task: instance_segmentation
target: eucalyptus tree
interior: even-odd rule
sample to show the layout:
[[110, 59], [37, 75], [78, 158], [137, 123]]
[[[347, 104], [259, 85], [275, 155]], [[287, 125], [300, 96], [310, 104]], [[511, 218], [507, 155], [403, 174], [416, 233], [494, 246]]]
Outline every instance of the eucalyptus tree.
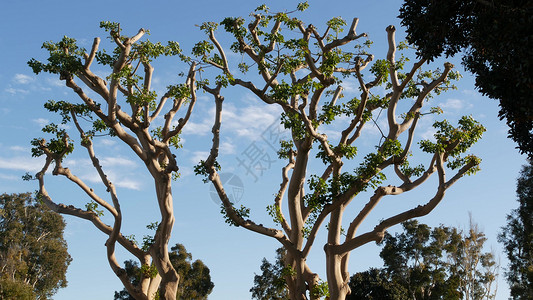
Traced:
[[[44, 63], [32, 58], [28, 63], [36, 74], [43, 72], [57, 75], [78, 98], [78, 102], [49, 100], [44, 106], [48, 110], [61, 116], [61, 124], [49, 124], [42, 129], [50, 138], [37, 138], [32, 141], [34, 156], [44, 156], [43, 168], [34, 177], [39, 183], [38, 197], [54, 211], [90, 221], [98, 230], [107, 235], [106, 248], [107, 259], [111, 268], [129, 293], [136, 299], [176, 299], [179, 277], [169, 258], [168, 245], [175, 219], [171, 183], [174, 177], [178, 175], [178, 164], [173, 149], [180, 147], [180, 133], [188, 121], [196, 101], [196, 64], [183, 55], [177, 42], [170, 42], [166, 45], [142, 39], [148, 31], [142, 28], [132, 36], [123, 35], [119, 23], [101, 22], [99, 26], [108, 32], [113, 45], [112, 50], [101, 49], [100, 39], [95, 37], [90, 50], [82, 49], [73, 38], [65, 37], [58, 42], [44, 42], [43, 47], [50, 55]], [[120, 206], [121, 198], [116, 187], [107, 176], [93, 145], [93, 139], [105, 133], [121, 142], [141, 161], [152, 178], [155, 189], [154, 199], [143, 204], [159, 207], [160, 221], [153, 223], [148, 227], [156, 230], [155, 235], [144, 240], [144, 245], [139, 245], [122, 232], [123, 213]], [[152, 61], [163, 56], [176, 56], [189, 65], [189, 70], [182, 83], [171, 84], [161, 96], [152, 88], [154, 69]], [[74, 151], [75, 137], [69, 134], [69, 130], [75, 132], [81, 147], [85, 149], [105, 192], [99, 192], [65, 166], [65, 158]], [[71, 195], [50, 195], [46, 188], [45, 179], [49, 168], [55, 176], [62, 176], [79, 189], [89, 202], [84, 208], [58, 202], [57, 198], [78, 198]], [[143, 272], [137, 286], [131, 283], [124, 269], [115, 258], [115, 249], [119, 245], [133, 255], [147, 272]], [[91, 68], [96, 64], [110, 72], [104, 77], [97, 75]], [[104, 216], [111, 220], [110, 225], [103, 220]]]
[[[438, 108], [425, 108], [431, 97], [453, 87], [451, 81], [459, 77], [450, 63], [445, 63], [441, 70], [422, 71], [427, 59], [421, 59], [409, 66], [405, 57], [398, 54], [406, 45], [396, 43], [394, 26], [387, 27], [388, 50], [384, 59], [376, 59], [367, 50], [366, 34], [356, 34], [358, 19], [353, 19], [350, 26], [340, 18], [330, 19], [323, 31], [296, 18], [290, 13], [270, 13], [264, 4], [254, 11], [249, 22], [242, 18], [226, 18], [221, 23], [207, 22], [200, 26], [208, 38], [196, 44], [194, 53], [202, 63], [210, 65], [220, 72], [214, 83], [203, 88], [214, 96], [216, 107], [212, 147], [209, 156], [194, 169], [212, 183], [222, 202], [224, 215], [229, 223], [278, 240], [286, 250], [286, 279], [291, 299], [315, 299], [328, 293], [331, 300], [344, 299], [350, 292], [348, 266], [351, 251], [367, 243], [381, 241], [388, 228], [405, 221], [428, 214], [441, 202], [446, 191], [463, 176], [475, 173], [481, 160], [473, 155], [463, 155], [481, 136], [484, 128], [470, 117], [462, 117], [455, 128], [446, 120], [435, 122], [435, 139], [419, 141], [421, 151], [416, 151], [418, 160], [427, 157], [426, 165], [410, 167], [408, 157], [414, 152], [415, 130], [421, 118], [428, 114], [440, 112]], [[225, 87], [241, 88], [250, 92], [267, 105], [280, 106], [282, 123], [290, 132], [291, 138], [280, 142], [279, 158], [287, 162], [281, 173], [281, 184], [267, 209], [277, 226], [271, 227], [250, 220], [250, 209], [244, 206], [236, 207], [229, 199], [219, 175], [221, 166], [218, 161]], [[436, 192], [420, 205], [384, 216], [371, 230], [360, 232], [359, 227], [384, 197], [405, 194], [426, 182], [434, 182]], [[325, 250], [327, 285], [310, 268], [306, 260], [321, 228], [327, 231]], [[378, 126], [381, 133], [374, 150], [359, 155], [357, 145], [366, 125], [373, 123], [381, 112], [386, 117], [385, 126]], [[372, 192], [363, 208], [349, 221], [347, 229], [342, 228], [344, 214], [355, 197], [361, 198]], [[360, 95], [352, 98], [344, 97], [343, 82], [349, 78], [357, 82]], [[220, 43], [218, 27], [222, 27], [235, 41], [228, 47]], [[323, 130], [337, 125], [340, 138], [329, 138]], [[242, 58], [237, 66], [230, 65], [228, 49]], [[388, 176], [396, 177], [399, 185], [384, 184]], [[300, 3], [297, 10], [304, 10], [308, 4]], [[436, 174], [436, 181], [427, 180]]]
[[[443, 226], [432, 228], [424, 224], [419, 224], [415, 219], [402, 224], [404, 232], [393, 235], [386, 233], [380, 254], [385, 266], [378, 274], [385, 278], [372, 292], [377, 292], [397, 285], [404, 289], [411, 299], [495, 299], [494, 284], [497, 278], [497, 265], [491, 252], [484, 252], [485, 234], [481, 232], [476, 224], [471, 221], [468, 229], [464, 230]], [[359, 281], [359, 288], [369, 282]], [[359, 293], [359, 299], [363, 298]], [[358, 288], [353, 284], [354, 289]], [[371, 276], [370, 280], [375, 280]]]
[[50, 299], [59, 289], [67, 286], [66, 272], [71, 260], [63, 234], [65, 223], [62, 217], [49, 209], [43, 204], [38, 201], [29, 193], [0, 195], [0, 299]]

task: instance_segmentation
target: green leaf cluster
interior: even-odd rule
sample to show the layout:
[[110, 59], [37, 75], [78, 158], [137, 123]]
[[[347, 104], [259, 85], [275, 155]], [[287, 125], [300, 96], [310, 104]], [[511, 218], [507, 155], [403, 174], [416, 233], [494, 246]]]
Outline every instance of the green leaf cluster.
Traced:
[[[235, 212], [239, 217], [244, 219], [249, 217], [250, 213], [250, 209], [242, 205], [238, 208], [234, 207], [232, 202], [231, 204]], [[223, 203], [221, 203], [220, 212], [223, 216], [225, 220], [225, 223], [230, 225], [231, 226], [239, 227], [240, 225], [237, 223], [231, 218], [229, 216], [226, 211], [226, 209]]]
[[[204, 183], [208, 183], [209, 181], [208, 177], [209, 175], [209, 169], [208, 169], [204, 160], [202, 160], [195, 166], [194, 167], [194, 173], [195, 175], [199, 175], [204, 177], [204, 179], [202, 179]], [[222, 169], [221, 168], [220, 164], [216, 161], [215, 160], [214, 165], [216, 171], [220, 171]]]
[[103, 210], [99, 210], [98, 208], [99, 206], [97, 202], [91, 201], [85, 205], [87, 211], [89, 211], [93, 212], [98, 216], [100, 217], [104, 215], [104, 211]]
[[[473, 163], [477, 166], [480, 162], [480, 159], [473, 155], [469, 155], [462, 157], [461, 155], [469, 150], [469, 148], [481, 138], [486, 129], [478, 122], [474, 120], [471, 116], [463, 116], [458, 122], [458, 126], [454, 127], [446, 120], [435, 122], [433, 126], [438, 131], [434, 134], [436, 141], [434, 142], [427, 140], [423, 140], [419, 143], [422, 150], [429, 153], [445, 153], [452, 158], [447, 164], [448, 167], [454, 169], [460, 168], [468, 163]], [[479, 168], [472, 168], [467, 174], [474, 174]]]
[[28, 64], [36, 75], [42, 72], [46, 72], [54, 74], [59, 74], [63, 79], [72, 77], [83, 68], [82, 59], [85, 49], [78, 47], [75, 39], [64, 36], [61, 41], [55, 43], [51, 41], [43, 43], [42, 48], [47, 50], [50, 55], [45, 64], [34, 59], [31, 59]]

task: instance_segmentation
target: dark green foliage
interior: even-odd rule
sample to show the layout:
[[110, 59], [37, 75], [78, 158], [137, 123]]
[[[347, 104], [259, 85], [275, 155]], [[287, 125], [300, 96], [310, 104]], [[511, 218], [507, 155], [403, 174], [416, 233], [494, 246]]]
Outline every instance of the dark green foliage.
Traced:
[[0, 299], [8, 299], [29, 300], [33, 300], [37, 298], [31, 286], [19, 280], [12, 280], [8, 278], [2, 277], [0, 280]]
[[433, 229], [424, 224], [420, 224], [416, 221], [403, 222], [404, 232], [393, 236], [387, 233], [383, 241], [384, 246], [380, 254], [384, 262], [384, 269], [371, 269], [367, 271], [354, 274], [351, 279], [350, 284], [352, 295], [346, 299], [464, 299], [494, 299], [491, 289], [491, 285], [496, 279], [496, 266], [492, 253], [483, 253], [483, 245], [486, 239], [473, 223], [467, 233], [460, 231], [455, 228], [440, 226]]
[[[192, 261], [192, 255], [186, 251], [185, 247], [181, 244], [175, 244], [169, 253], [170, 260], [173, 266], [179, 274], [180, 279], [177, 296], [176, 300], [205, 300], [212, 291], [214, 285], [211, 281], [210, 272], [207, 266], [200, 260]], [[155, 276], [157, 272], [153, 266], [145, 266], [139, 267], [138, 263], [131, 260], [125, 261], [125, 269], [131, 282], [135, 285], [139, 285], [139, 279], [142, 273], [149, 276]], [[125, 289], [119, 292], [115, 292], [114, 300], [134, 300]]]
[[435, 1], [423, 0], [406, 0], [400, 11], [400, 16], [403, 25], [407, 27], [408, 40], [419, 48], [419, 55], [430, 60], [442, 55], [451, 56], [463, 50], [463, 65], [476, 76], [476, 86], [484, 95], [500, 101], [500, 118], [505, 119], [510, 128], [509, 133], [522, 153], [533, 155], [533, 103], [531, 96], [533, 89], [531, 58], [533, 54], [533, 2], [529, 0], [498, 0], [490, 1], [468, 0]]
[[499, 236], [499, 241], [504, 244], [509, 264], [507, 272], [505, 273], [507, 280], [510, 285], [511, 295], [513, 299], [533, 299], [533, 198], [533, 164], [524, 166], [518, 179], [517, 188], [519, 207], [513, 210], [507, 218], [508, 222]]
[[0, 271], [0, 299], [48, 299], [60, 289], [67, 286], [66, 275], [67, 268], [71, 261], [63, 235], [65, 224], [62, 217], [58, 214], [50, 210], [43, 204], [32, 198], [31, 194], [0, 194]]
[[396, 282], [390, 282], [386, 273], [385, 270], [372, 268], [367, 271], [356, 273], [350, 279], [349, 285], [351, 289], [351, 294], [346, 297], [346, 300], [377, 300], [382, 299], [399, 300], [408, 299], [408, 291], [403, 286]]
[[178, 290], [177, 299], [186, 300], [198, 300], [207, 299], [207, 297], [211, 292], [214, 286], [213, 282], [211, 282], [210, 272], [206, 265], [200, 260], [195, 260], [193, 263], [191, 253], [186, 252], [185, 247], [181, 244], [177, 244], [171, 248], [171, 252], [169, 254], [172, 264], [180, 276], [180, 281]]
[[284, 300], [289, 299], [287, 286], [284, 277], [288, 270], [285, 266], [284, 262], [285, 256], [285, 250], [279, 247], [276, 251], [276, 260], [273, 264], [264, 258], [260, 267], [262, 272], [260, 275], [254, 275], [254, 286], [249, 290], [252, 294], [252, 299], [263, 300]]

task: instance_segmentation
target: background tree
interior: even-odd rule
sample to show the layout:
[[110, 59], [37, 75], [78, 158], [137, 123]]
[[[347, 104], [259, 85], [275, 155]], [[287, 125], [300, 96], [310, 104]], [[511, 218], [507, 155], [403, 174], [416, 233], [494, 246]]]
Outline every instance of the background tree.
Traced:
[[[172, 149], [181, 147], [179, 135], [188, 121], [196, 101], [196, 66], [183, 55], [177, 42], [170, 42], [166, 45], [140, 40], [148, 32], [142, 28], [132, 37], [123, 35], [119, 23], [101, 22], [99, 26], [107, 31], [114, 47], [110, 50], [100, 49], [100, 39], [95, 37], [90, 51], [80, 48], [74, 38], [64, 37], [60, 42], [45, 42], [42, 47], [50, 54], [45, 63], [32, 58], [28, 63], [36, 74], [45, 72], [58, 75], [78, 98], [80, 102], [57, 101], [51, 100], [45, 104], [45, 108], [62, 116], [61, 124], [68, 124], [72, 126], [60, 126], [52, 123], [44, 127], [42, 131], [52, 136], [49, 140], [38, 138], [33, 140], [33, 156], [44, 156], [45, 160], [42, 170], [35, 175], [39, 183], [39, 198], [54, 211], [88, 220], [99, 230], [108, 236], [105, 246], [109, 264], [128, 292], [136, 299], [153, 299], [157, 291], [162, 299], [175, 299], [178, 289], [179, 275], [173, 267], [168, 252], [168, 243], [175, 220], [171, 184], [179, 169]], [[159, 221], [148, 226], [155, 230], [155, 235], [144, 240], [143, 246], [138, 245], [122, 233], [123, 214], [121, 210], [119, 194], [115, 186], [109, 179], [94, 150], [93, 138], [105, 133], [121, 141], [141, 161], [152, 178], [155, 188], [154, 201], [144, 204], [158, 206], [161, 217]], [[162, 56], [178, 56], [185, 62], [190, 64], [189, 71], [185, 76], [184, 82], [169, 86], [164, 94], [159, 96], [152, 88], [153, 68], [152, 61]], [[85, 148], [105, 191], [101, 193], [91, 187], [64, 165], [65, 159], [74, 149], [73, 135], [68, 135], [69, 128], [79, 136], [80, 145]], [[45, 189], [45, 173], [53, 165], [52, 174], [62, 176], [79, 188], [88, 200], [87, 205], [83, 208], [58, 203]], [[115, 257], [117, 243], [139, 260], [142, 269], [154, 265], [157, 271], [141, 278], [137, 286], [133, 285]], [[103, 79], [91, 71], [91, 66], [97, 63], [111, 72]], [[179, 120], [174, 120], [181, 108], [186, 111]], [[105, 215], [113, 222], [109, 225], [101, 218]], [[164, 114], [162, 122], [155, 119]]]
[[273, 264], [269, 262], [266, 258], [263, 258], [260, 268], [262, 273], [254, 276], [254, 285], [250, 290], [253, 299], [264, 300], [282, 300], [289, 299], [287, 285], [285, 279], [285, 272], [289, 271], [289, 269], [285, 267], [285, 250], [283, 247], [276, 250], [276, 258]]
[[[177, 244], [171, 248], [169, 255], [173, 266], [180, 276], [180, 281], [176, 300], [184, 300], [207, 299], [207, 297], [212, 291], [214, 285], [211, 279], [208, 267], [200, 260], [196, 260], [192, 263], [192, 255], [186, 251], [185, 247], [181, 244]], [[142, 272], [153, 272], [155, 268], [145, 269], [141, 269], [136, 261], [129, 260], [124, 263], [126, 272], [133, 285], [138, 285], [139, 280], [142, 276]], [[115, 292], [114, 300], [132, 300], [134, 299], [124, 288], [121, 292]]]
[[[414, 150], [416, 124], [424, 115], [439, 112], [439, 108], [424, 108], [431, 97], [452, 87], [450, 80], [460, 77], [447, 62], [442, 69], [433, 71], [420, 70], [427, 60], [423, 58], [408, 67], [406, 57], [397, 53], [406, 46], [395, 42], [395, 27], [386, 28], [389, 48], [385, 59], [376, 59], [366, 51], [369, 41], [358, 42], [367, 35], [355, 33], [359, 19], [353, 19], [350, 26], [341, 18], [334, 18], [327, 22], [327, 28], [321, 31], [313, 25], [308, 25], [287, 13], [269, 13], [267, 6], [259, 6], [248, 22], [242, 18], [226, 18], [220, 23], [207, 22], [201, 26], [209, 38], [196, 44], [193, 51], [202, 64], [210, 65], [220, 72], [212, 86], [204, 88], [215, 97], [216, 109], [212, 148], [209, 156], [196, 167], [195, 171], [212, 182], [221, 200], [227, 222], [278, 240], [286, 250], [285, 265], [291, 268], [286, 277], [291, 299], [315, 299], [329, 292], [305, 261], [321, 227], [327, 231], [326, 251], [326, 275], [331, 299], [340, 300], [350, 293], [348, 266], [351, 251], [367, 243], [381, 241], [387, 229], [404, 221], [428, 214], [441, 202], [447, 189], [463, 176], [477, 172], [480, 159], [472, 155], [462, 156], [480, 137], [484, 128], [470, 117], [461, 118], [456, 128], [445, 120], [435, 123], [435, 140], [420, 140], [421, 151]], [[283, 125], [292, 133], [290, 140], [282, 141], [278, 156], [288, 162], [283, 169], [280, 187], [267, 209], [279, 228], [268, 227], [250, 220], [250, 210], [243, 206], [236, 208], [226, 194], [218, 172], [220, 165], [217, 161], [219, 149], [223, 100], [222, 87], [244, 88], [266, 104], [280, 107]], [[385, 216], [367, 232], [357, 232], [361, 224], [385, 196], [400, 195], [418, 187], [436, 173], [436, 193], [420, 205]], [[375, 141], [375, 149], [356, 148], [356, 143], [367, 123], [376, 123], [381, 133]], [[235, 39], [229, 50], [242, 57], [237, 67], [230, 66], [226, 51], [215, 35], [219, 25]], [[365, 197], [365, 191], [373, 194], [362, 209], [342, 229], [344, 212], [355, 196]], [[361, 96], [348, 99], [343, 95], [343, 78], [352, 77], [358, 84]], [[407, 158], [416, 151], [418, 160], [427, 159], [426, 165], [411, 167]], [[330, 138], [322, 131], [328, 128], [340, 133], [340, 138]], [[397, 178], [399, 185], [385, 184], [387, 177]], [[301, 3], [297, 10], [304, 10], [307, 4]], [[379, 115], [386, 125], [379, 126]]]
[[67, 286], [66, 273], [71, 260], [63, 234], [65, 224], [62, 217], [49, 209], [43, 204], [33, 198], [31, 194], [0, 194], [0, 299], [50, 299], [59, 289]]
[[523, 167], [517, 182], [517, 193], [519, 204], [518, 208], [513, 210], [507, 218], [508, 222], [499, 235], [499, 241], [503, 243], [505, 247], [505, 251], [509, 260], [509, 268], [505, 273], [507, 280], [510, 285], [511, 295], [512, 299], [533, 299], [533, 165], [530, 160], [530, 164]]
[[464, 67], [476, 76], [476, 86], [481, 93], [500, 102], [500, 119], [505, 118], [510, 129], [509, 134], [518, 145], [519, 151], [533, 157], [533, 102], [530, 97], [533, 92], [533, 72], [531, 62], [533, 55], [533, 2], [529, 0], [495, 0], [491, 1], [479, 0], [453, 0], [449, 1], [405, 0], [399, 15], [407, 29], [408, 40], [418, 47], [418, 56], [431, 60], [442, 55], [450, 56], [462, 51]]
[[391, 295], [400, 299], [494, 299], [495, 295], [494, 285], [497, 275], [497, 266], [492, 253], [482, 251], [486, 238], [472, 221], [467, 232], [441, 225], [433, 229], [424, 224], [420, 224], [416, 221], [409, 221], [402, 224], [405, 231], [393, 236], [386, 233], [380, 255], [384, 262], [384, 269], [371, 269], [353, 275], [350, 282], [352, 293], [346, 299], [392, 299]]
[[350, 279], [349, 285], [352, 293], [345, 298], [348, 300], [362, 299], [369, 300], [387, 299], [394, 300], [398, 300], [409, 299], [408, 290], [398, 282], [390, 280], [384, 269], [372, 268], [363, 272], [359, 272], [353, 275]]

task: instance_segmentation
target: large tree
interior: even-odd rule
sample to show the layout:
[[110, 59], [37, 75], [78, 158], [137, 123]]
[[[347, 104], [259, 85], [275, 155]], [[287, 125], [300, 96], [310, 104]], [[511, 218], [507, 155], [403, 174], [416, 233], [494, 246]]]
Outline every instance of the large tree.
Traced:
[[[209, 268], [200, 260], [192, 261], [192, 255], [186, 251], [185, 247], [181, 244], [177, 244], [171, 248], [170, 257], [172, 264], [180, 276], [180, 281], [176, 300], [205, 300], [212, 291], [214, 285], [211, 279]], [[143, 272], [154, 272], [155, 268], [140, 268], [137, 262], [131, 260], [125, 262], [125, 269], [131, 281], [135, 286], [139, 281]], [[114, 300], [122, 300], [135, 299], [125, 289], [115, 293]]]
[[[42, 45], [49, 55], [45, 63], [32, 58], [28, 63], [36, 74], [43, 72], [56, 74], [77, 97], [79, 102], [49, 100], [44, 108], [61, 116], [61, 124], [49, 124], [42, 129], [50, 138], [37, 138], [32, 141], [33, 155], [44, 157], [43, 169], [34, 176], [39, 182], [39, 198], [54, 211], [90, 221], [96, 228], [107, 236], [105, 244], [107, 257], [110, 267], [124, 285], [127, 291], [137, 299], [153, 299], [158, 291], [161, 299], [175, 299], [178, 289], [179, 275], [172, 265], [168, 250], [168, 245], [175, 219], [171, 184], [179, 169], [173, 149], [181, 147], [179, 135], [188, 121], [196, 101], [196, 65], [184, 56], [176, 42], [170, 42], [166, 45], [142, 39], [148, 30], [142, 29], [132, 36], [123, 35], [119, 23], [103, 22], [99, 26], [107, 31], [114, 47], [109, 50], [101, 49], [100, 38], [95, 38], [89, 51], [78, 46], [74, 38], [65, 37], [58, 42], [46, 42]], [[92, 143], [104, 133], [123, 143], [146, 168], [148, 174], [152, 177], [155, 188], [154, 197], [143, 205], [159, 207], [160, 219], [150, 227], [156, 230], [154, 237], [146, 239], [142, 247], [131, 240], [122, 231], [123, 214], [120, 206], [121, 198], [117, 189], [106, 174], [106, 170], [99, 160]], [[152, 89], [154, 69], [152, 61], [163, 56], [177, 56], [190, 65], [182, 83], [171, 84], [161, 96]], [[74, 151], [75, 137], [86, 152], [104, 189], [94, 189], [65, 165], [67, 155]], [[78, 197], [62, 195], [50, 195], [45, 187], [45, 180], [49, 168], [54, 176], [62, 176], [80, 190], [80, 197], [84, 196], [88, 202], [85, 208], [73, 206], [76, 202], [61, 204], [58, 200], [71, 200]], [[117, 245], [121, 246], [138, 260], [142, 268], [154, 265], [157, 272], [142, 275], [137, 286], [131, 283], [126, 272], [114, 256]], [[97, 64], [109, 73], [102, 77], [92, 71], [92, 67]], [[176, 119], [181, 111], [183, 117]], [[112, 220], [109, 224], [103, 220]], [[102, 219], [103, 214], [109, 219]]]
[[507, 218], [508, 222], [499, 235], [499, 240], [504, 244], [506, 253], [509, 260], [509, 267], [506, 273], [507, 280], [510, 285], [511, 295], [513, 299], [533, 299], [533, 163], [523, 167], [517, 182], [517, 193], [519, 204], [518, 208], [513, 210]]
[[[341, 300], [350, 292], [348, 266], [351, 251], [367, 243], [381, 241], [388, 228], [407, 220], [428, 214], [441, 202], [447, 189], [463, 176], [477, 172], [480, 159], [471, 154], [463, 155], [481, 136], [484, 128], [470, 117], [461, 118], [457, 127], [444, 120], [435, 123], [435, 139], [420, 141], [421, 151], [413, 149], [417, 124], [425, 115], [438, 112], [439, 108], [425, 108], [431, 97], [452, 87], [450, 81], [459, 77], [449, 62], [441, 70], [429, 71], [420, 69], [428, 61], [423, 58], [408, 66], [406, 58], [398, 53], [405, 45], [396, 43], [394, 26], [387, 27], [388, 51], [383, 59], [376, 60], [366, 49], [370, 42], [365, 41], [366, 34], [356, 34], [358, 19], [353, 19], [349, 28], [341, 18], [332, 18], [323, 31], [285, 13], [269, 13], [267, 6], [261, 6], [252, 14], [249, 22], [242, 18], [226, 18], [220, 23], [207, 22], [201, 26], [208, 38], [195, 46], [195, 53], [202, 63], [211, 65], [220, 72], [215, 83], [204, 89], [214, 96], [216, 108], [212, 147], [209, 156], [197, 166], [195, 173], [208, 176], [222, 201], [223, 211], [229, 223], [278, 240], [286, 250], [285, 264], [291, 268], [286, 277], [291, 299], [314, 299], [325, 293], [318, 275], [312, 271], [306, 261], [320, 229], [328, 231], [325, 246], [327, 282], [331, 299]], [[277, 105], [282, 111], [282, 123], [291, 133], [290, 140], [281, 141], [280, 158], [287, 161], [282, 171], [281, 183], [268, 210], [278, 228], [269, 227], [250, 220], [250, 210], [244, 206], [237, 208], [228, 198], [218, 172], [221, 166], [218, 160], [224, 96], [223, 87], [233, 87], [249, 91], [267, 105]], [[385, 215], [371, 230], [359, 232], [360, 225], [384, 197], [403, 194], [419, 187], [435, 174], [435, 193], [419, 205]], [[381, 133], [375, 140], [375, 149], [356, 148], [364, 126], [375, 123]], [[358, 213], [343, 223], [343, 216], [355, 196], [365, 197], [372, 193]], [[346, 77], [355, 80], [361, 94], [352, 98], [344, 97], [343, 81]], [[234, 43], [226, 48], [217, 38], [219, 25], [234, 39]], [[410, 153], [416, 153], [417, 160], [427, 159], [427, 164], [415, 167], [409, 166]], [[230, 64], [227, 48], [241, 57], [237, 68]], [[327, 127], [340, 133], [338, 138], [330, 138], [323, 132]], [[385, 183], [386, 177], [396, 177], [397, 186], [393, 181]], [[307, 7], [304, 3], [297, 6], [300, 11]]]
[[452, 227], [441, 226], [433, 228], [415, 221], [409, 221], [402, 224], [404, 232], [394, 235], [386, 234], [380, 255], [384, 262], [384, 269], [372, 269], [352, 275], [350, 283], [352, 294], [346, 299], [368, 299], [369, 295], [374, 299], [389, 298], [382, 295], [403, 295], [398, 299], [494, 299], [494, 283], [497, 277], [497, 266], [492, 253], [483, 251], [484, 244], [486, 239], [483, 233], [478, 229], [477, 225], [471, 222], [470, 227], [466, 232]]
[[459, 53], [463, 56], [463, 65], [476, 76], [476, 86], [482, 94], [500, 101], [500, 118], [505, 118], [510, 129], [509, 134], [517, 144], [521, 152], [533, 157], [533, 102], [531, 98], [533, 91], [533, 72], [531, 62], [533, 55], [533, 0], [455, 0], [445, 1], [423, 0], [405, 0], [399, 15], [407, 31], [409, 41], [418, 47], [418, 56], [431, 60], [442, 55], [450, 56]]
[[62, 217], [49, 209], [43, 204], [33, 198], [31, 194], [0, 194], [0, 299], [48, 299], [57, 292], [59, 288], [67, 287], [66, 272], [71, 259], [67, 251], [67, 245], [63, 237], [65, 225]]

